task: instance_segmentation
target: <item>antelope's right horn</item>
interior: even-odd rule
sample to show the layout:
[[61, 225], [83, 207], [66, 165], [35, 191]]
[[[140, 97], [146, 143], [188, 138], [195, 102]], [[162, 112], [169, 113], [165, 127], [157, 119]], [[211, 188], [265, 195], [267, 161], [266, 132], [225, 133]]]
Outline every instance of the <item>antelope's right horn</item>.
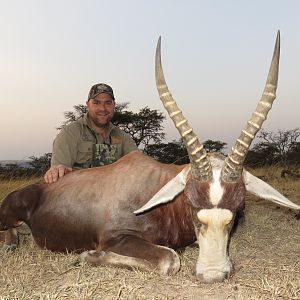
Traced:
[[278, 31], [277, 37], [272, 60], [267, 80], [264, 91], [254, 113], [253, 113], [244, 130], [242, 130], [240, 137], [237, 139], [235, 144], [225, 160], [225, 163], [221, 174], [222, 180], [229, 182], [236, 181], [241, 175], [244, 161], [247, 154], [250, 146], [255, 136], [260, 129], [263, 123], [266, 119], [268, 113], [272, 106], [272, 104], [276, 97], [276, 92], [278, 80], [279, 61], [280, 51], [280, 32]]

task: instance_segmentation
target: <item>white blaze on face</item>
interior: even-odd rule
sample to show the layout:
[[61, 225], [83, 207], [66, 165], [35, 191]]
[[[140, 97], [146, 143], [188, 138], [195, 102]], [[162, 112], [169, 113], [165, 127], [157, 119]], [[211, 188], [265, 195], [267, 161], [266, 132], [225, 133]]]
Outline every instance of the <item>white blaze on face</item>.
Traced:
[[215, 170], [213, 170], [213, 174], [212, 183], [210, 184], [209, 195], [210, 202], [216, 207], [222, 198], [224, 192], [224, 188], [221, 186], [220, 179], [221, 170], [219, 169]]
[[217, 282], [221, 282], [230, 274], [232, 267], [230, 260], [227, 254], [227, 248], [229, 232], [228, 226], [233, 218], [233, 214], [230, 210], [217, 208], [213, 208], [211, 209], [203, 209], [198, 212], [197, 216], [202, 225], [198, 233], [199, 255], [196, 267], [196, 271], [197, 277], [200, 281], [208, 283]]

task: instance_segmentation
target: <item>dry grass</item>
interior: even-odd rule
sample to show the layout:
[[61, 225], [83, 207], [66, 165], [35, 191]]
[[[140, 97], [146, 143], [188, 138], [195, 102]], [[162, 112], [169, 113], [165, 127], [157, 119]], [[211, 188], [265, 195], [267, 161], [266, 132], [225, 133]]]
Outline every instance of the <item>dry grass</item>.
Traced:
[[[196, 281], [194, 274], [195, 265], [198, 254], [197, 248], [189, 247], [180, 255], [182, 263], [181, 271], [174, 276], [163, 276], [153, 273], [109, 267], [92, 267], [86, 264], [78, 268], [72, 265], [77, 256], [73, 254], [58, 254], [36, 248], [29, 236], [21, 236], [21, 246], [12, 254], [0, 249], [0, 299], [172, 299], [296, 299], [300, 299], [300, 221], [296, 219], [295, 212], [256, 198], [248, 196], [246, 204], [245, 221], [237, 230], [232, 237], [230, 245], [230, 251], [235, 267], [235, 274], [223, 283], [208, 285], [202, 284]], [[300, 181], [280, 179], [280, 169], [271, 169], [255, 170], [256, 175], [265, 176], [266, 180], [295, 202], [300, 204]], [[8, 182], [0, 182], [0, 198], [4, 197], [8, 192], [16, 188], [31, 183], [28, 181], [12, 181]]]

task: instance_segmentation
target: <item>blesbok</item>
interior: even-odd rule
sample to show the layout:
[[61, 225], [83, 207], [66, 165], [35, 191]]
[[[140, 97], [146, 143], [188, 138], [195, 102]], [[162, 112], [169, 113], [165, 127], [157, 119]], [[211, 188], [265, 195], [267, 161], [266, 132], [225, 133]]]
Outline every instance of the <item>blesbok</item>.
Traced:
[[217, 155], [208, 155], [172, 97], [166, 85], [161, 64], [160, 39], [156, 51], [156, 82], [160, 97], [186, 145], [191, 164], [181, 166], [161, 164], [137, 151], [132, 152], [118, 161], [108, 166], [71, 172], [54, 184], [34, 184], [11, 193], [3, 201], [0, 208], [0, 230], [7, 230], [7, 243], [12, 245], [16, 239], [16, 227], [24, 222], [30, 227], [35, 241], [38, 245], [54, 251], [87, 250], [80, 255], [80, 259], [96, 265], [108, 264], [142, 268], [146, 270], [155, 270], [164, 274], [172, 274], [178, 271], [180, 267], [179, 257], [175, 250], [198, 241], [199, 247], [199, 255], [196, 266], [196, 275], [200, 281], [210, 283], [224, 280], [233, 271], [228, 252], [228, 239], [236, 213], [244, 207], [246, 191], [284, 206], [296, 209], [300, 208], [266, 183], [252, 175], [243, 169], [243, 163], [251, 143], [266, 117], [274, 100], [277, 85], [280, 41], [278, 33], [272, 61], [265, 89], [256, 109], [231, 151], [225, 159]]

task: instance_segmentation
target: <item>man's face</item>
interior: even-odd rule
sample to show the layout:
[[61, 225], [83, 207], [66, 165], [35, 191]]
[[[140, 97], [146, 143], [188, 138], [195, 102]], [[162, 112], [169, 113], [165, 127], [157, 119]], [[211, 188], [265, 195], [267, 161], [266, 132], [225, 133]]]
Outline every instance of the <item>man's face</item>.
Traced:
[[87, 101], [86, 104], [88, 109], [89, 117], [94, 124], [98, 127], [104, 127], [108, 125], [112, 118], [115, 110], [115, 102], [110, 94], [102, 93]]

